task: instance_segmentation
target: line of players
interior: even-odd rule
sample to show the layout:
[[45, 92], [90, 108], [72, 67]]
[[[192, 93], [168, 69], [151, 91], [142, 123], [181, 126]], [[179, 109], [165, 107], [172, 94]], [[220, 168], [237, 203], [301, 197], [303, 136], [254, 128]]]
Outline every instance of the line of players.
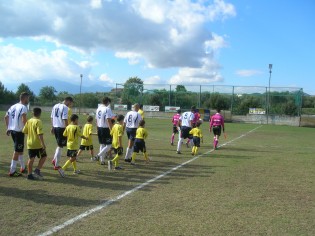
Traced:
[[[74, 102], [72, 97], [66, 97], [64, 101], [55, 105], [52, 110], [51, 115], [51, 122], [52, 124], [51, 133], [55, 135], [57, 146], [52, 163], [61, 176], [65, 176], [64, 172], [71, 164], [73, 167], [73, 173], [76, 174], [80, 173], [77, 167], [76, 158], [83, 150], [90, 150], [92, 155], [92, 160], [100, 160], [101, 165], [105, 164], [104, 156], [107, 152], [112, 151], [116, 154], [113, 160], [108, 161], [108, 168], [118, 170], [122, 169], [119, 165], [119, 159], [123, 153], [122, 138], [125, 129], [129, 140], [125, 158], [125, 161], [135, 166], [136, 153], [143, 152], [145, 160], [149, 161], [148, 155], [146, 151], [145, 140], [149, 133], [145, 128], [144, 114], [142, 108], [139, 104], [134, 104], [134, 110], [128, 112], [126, 116], [118, 115], [116, 125], [113, 121], [113, 114], [110, 108], [111, 99], [107, 97], [103, 98], [102, 103], [97, 109], [96, 114], [97, 133], [93, 133], [93, 117], [89, 116], [82, 132], [78, 122], [79, 117], [75, 114], [72, 114], [71, 108]], [[30, 179], [42, 178], [41, 169], [47, 158], [46, 145], [43, 136], [43, 127], [40, 119], [41, 113], [41, 109], [37, 107], [33, 109], [33, 117], [28, 120], [26, 116], [28, 111], [27, 106], [29, 99], [29, 93], [22, 93], [20, 96], [20, 102], [10, 107], [5, 116], [6, 131], [7, 135], [12, 137], [14, 144], [14, 151], [9, 172], [9, 177], [17, 177], [22, 176], [22, 173], [28, 173], [27, 178]], [[95, 156], [93, 154], [92, 134], [98, 136], [100, 147], [99, 153]], [[23, 156], [24, 146], [24, 137], [27, 133], [27, 146], [29, 158], [26, 168]], [[67, 146], [67, 155], [68, 159], [65, 164], [61, 167], [60, 162], [63, 146]], [[36, 157], [40, 158], [39, 159], [38, 165], [32, 173], [33, 164]], [[20, 165], [20, 172], [16, 171], [18, 162]], [[83, 138], [79, 146], [79, 138]]]

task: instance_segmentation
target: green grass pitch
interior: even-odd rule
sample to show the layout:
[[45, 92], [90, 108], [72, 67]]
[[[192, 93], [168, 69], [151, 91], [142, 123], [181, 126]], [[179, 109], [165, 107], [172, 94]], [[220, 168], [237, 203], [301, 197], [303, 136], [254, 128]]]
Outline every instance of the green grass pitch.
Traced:
[[[259, 126], [254, 124], [225, 124], [228, 137], [225, 141], [222, 136], [219, 144], [230, 143], [213, 152], [209, 152], [212, 148], [212, 139], [208, 130], [208, 122], [204, 122], [202, 126], [204, 142], [199, 150], [200, 157], [192, 162], [101, 210], [59, 231], [54, 235], [315, 235], [314, 212], [315, 186], [315, 148], [314, 144], [315, 136], [314, 129], [282, 126], [263, 126], [244, 136], [240, 136]], [[190, 154], [191, 150], [183, 146], [181, 156], [175, 153], [177, 147], [169, 145], [172, 128], [170, 120], [156, 119], [147, 119], [147, 128], [150, 133], [146, 143], [149, 155], [153, 160], [146, 166], [141, 154], [137, 156], [137, 166], [129, 166], [121, 160], [124, 170], [108, 172], [107, 168], [90, 161], [87, 151], [79, 158], [78, 167], [83, 174], [73, 176], [71, 169], [66, 172], [67, 177], [63, 179], [52, 168], [51, 161], [56, 145], [54, 138], [50, 133], [50, 123], [49, 114], [42, 114], [48, 158], [41, 173], [46, 177], [41, 181], [28, 181], [25, 177], [11, 178], [7, 176], [13, 149], [12, 139], [6, 136], [4, 124], [0, 127], [0, 235], [34, 235], [42, 233], [56, 226], [161, 174], [193, 158]], [[86, 117], [80, 116], [80, 124], [84, 124]], [[97, 151], [99, 146], [94, 136], [94, 146]], [[64, 148], [62, 165], [66, 160]], [[126, 147], [127, 139], [124, 135], [124, 142]], [[5, 112], [0, 112], [2, 118]]]

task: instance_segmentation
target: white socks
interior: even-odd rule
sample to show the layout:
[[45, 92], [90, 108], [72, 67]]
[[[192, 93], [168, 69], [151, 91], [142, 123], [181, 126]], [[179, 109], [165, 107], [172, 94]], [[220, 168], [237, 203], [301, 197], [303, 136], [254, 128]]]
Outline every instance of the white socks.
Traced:
[[127, 160], [131, 159], [132, 151], [133, 153], [133, 148], [129, 148], [127, 147], [125, 158], [125, 160]]
[[16, 168], [18, 161], [12, 160], [11, 163], [10, 170], [10, 174], [13, 174], [16, 170]]
[[59, 166], [59, 162], [61, 158], [61, 150], [63, 150], [59, 147], [57, 147], [55, 153], [54, 158], [55, 162], [55, 166]]
[[112, 146], [113, 145], [109, 144], [105, 146], [106, 145], [102, 145], [106, 147], [103, 147], [99, 154], [97, 155], [100, 157], [100, 161], [103, 162], [104, 162], [104, 154], [109, 151]]
[[179, 138], [179, 139], [178, 143], [177, 148], [178, 153], [181, 149], [181, 145], [183, 141], [183, 138]]
[[19, 155], [18, 159], [21, 167], [22, 169], [26, 169], [25, 168], [24, 158], [23, 155]]

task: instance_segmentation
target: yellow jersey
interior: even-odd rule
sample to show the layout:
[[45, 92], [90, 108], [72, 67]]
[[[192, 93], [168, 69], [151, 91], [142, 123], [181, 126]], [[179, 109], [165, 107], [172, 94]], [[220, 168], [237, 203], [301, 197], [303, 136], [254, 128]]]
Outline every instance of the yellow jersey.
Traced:
[[198, 127], [193, 128], [189, 133], [190, 134], [191, 134], [195, 137], [203, 138], [201, 137], [203, 137], [201, 129]]
[[43, 129], [41, 120], [37, 118], [33, 117], [27, 121], [22, 131], [23, 133], [27, 134], [27, 149], [38, 149], [42, 148], [41, 141], [40, 143], [39, 135], [43, 134]]
[[139, 127], [136, 132], [136, 139], [146, 139], [148, 135], [148, 133], [146, 129], [142, 127]]
[[141, 116], [142, 118], [143, 121], [145, 117], [144, 116], [144, 111], [141, 109], [139, 109], [138, 112]]
[[119, 137], [122, 137], [123, 135], [123, 126], [119, 124], [115, 124], [111, 130], [110, 134], [112, 137], [112, 147], [116, 149], [119, 147], [120, 147], [119, 144]]
[[71, 124], [67, 126], [63, 134], [63, 136], [66, 136], [67, 138], [67, 149], [70, 150], [78, 150], [79, 148], [79, 139], [82, 135], [80, 127], [77, 125]]
[[83, 132], [83, 136], [87, 137], [89, 139], [85, 140], [87, 139], [82, 139], [81, 141], [81, 145], [85, 146], [89, 146], [93, 145], [92, 136], [91, 134], [93, 133], [93, 125], [89, 123], [87, 123], [84, 125]]

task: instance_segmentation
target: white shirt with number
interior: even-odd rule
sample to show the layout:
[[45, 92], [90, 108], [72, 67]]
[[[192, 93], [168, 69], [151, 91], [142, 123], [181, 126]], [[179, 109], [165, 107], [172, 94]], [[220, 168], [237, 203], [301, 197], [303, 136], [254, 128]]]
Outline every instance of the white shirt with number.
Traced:
[[68, 120], [68, 108], [65, 104], [61, 103], [59, 103], [54, 106], [51, 113], [51, 116], [53, 127], [58, 128], [64, 128], [66, 127], [65, 122], [65, 120]]
[[22, 121], [22, 116], [23, 114], [27, 114], [28, 110], [26, 106], [20, 103], [14, 104], [16, 105], [11, 106], [7, 112], [7, 114], [9, 118], [8, 130], [17, 131], [17, 132], [21, 132], [24, 126], [23, 122]]
[[100, 105], [96, 111], [96, 117], [97, 127], [105, 128], [109, 128], [108, 124], [107, 119], [111, 119], [113, 115], [113, 114], [110, 108], [104, 105]]
[[191, 112], [184, 112], [180, 118], [181, 122], [181, 126], [191, 127], [191, 122], [192, 122], [194, 118], [194, 114]]
[[124, 119], [124, 123], [125, 123], [127, 128], [137, 128], [139, 127], [139, 123], [142, 119], [141, 115], [138, 112], [134, 111], [129, 111], [126, 115]]

